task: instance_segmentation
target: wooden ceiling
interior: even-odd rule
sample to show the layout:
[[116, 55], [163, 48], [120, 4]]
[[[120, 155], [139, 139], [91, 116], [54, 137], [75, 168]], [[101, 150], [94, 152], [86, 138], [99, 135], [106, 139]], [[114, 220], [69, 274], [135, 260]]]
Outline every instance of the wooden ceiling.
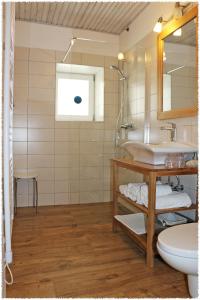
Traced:
[[16, 2], [16, 20], [26, 21], [73, 28], [90, 30], [114, 34], [119, 34], [129, 26], [149, 4], [148, 2]]

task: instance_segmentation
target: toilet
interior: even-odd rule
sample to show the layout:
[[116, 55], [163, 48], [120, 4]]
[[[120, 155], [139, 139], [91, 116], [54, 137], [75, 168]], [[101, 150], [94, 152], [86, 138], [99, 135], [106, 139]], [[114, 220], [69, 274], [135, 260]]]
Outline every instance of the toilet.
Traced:
[[184, 224], [175, 226], [162, 231], [158, 236], [157, 247], [159, 253], [165, 262], [175, 269], [186, 274], [188, 279], [188, 286], [190, 295], [194, 298], [198, 298], [198, 223], [192, 223], [188, 224]]

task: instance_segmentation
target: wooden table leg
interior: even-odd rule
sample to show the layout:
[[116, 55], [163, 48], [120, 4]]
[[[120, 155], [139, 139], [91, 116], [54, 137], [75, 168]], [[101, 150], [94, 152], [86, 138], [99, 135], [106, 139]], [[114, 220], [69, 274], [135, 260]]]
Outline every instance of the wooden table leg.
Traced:
[[118, 179], [118, 168], [117, 164], [113, 161], [111, 161], [111, 180], [112, 188], [111, 186], [112, 192], [112, 209], [113, 223], [112, 221], [113, 228], [113, 232], [116, 232], [117, 230], [117, 222], [115, 220], [114, 216], [117, 215], [118, 209], [117, 201], [117, 197]]
[[147, 229], [147, 249], [146, 262], [148, 267], [153, 268], [154, 264], [154, 255], [153, 244], [155, 229], [155, 211], [156, 187], [156, 176], [153, 172], [149, 174], [148, 196], [148, 210]]

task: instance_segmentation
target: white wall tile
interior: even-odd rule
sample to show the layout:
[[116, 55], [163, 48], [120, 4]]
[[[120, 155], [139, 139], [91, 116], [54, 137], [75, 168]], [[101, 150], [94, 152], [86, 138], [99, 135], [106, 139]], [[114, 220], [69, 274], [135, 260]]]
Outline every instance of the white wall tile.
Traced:
[[62, 180], [61, 182], [61, 180], [59, 181], [56, 180], [55, 183], [55, 193], [69, 193], [70, 188], [69, 186], [69, 182], [67, 181]]
[[24, 114], [25, 115], [27, 114], [28, 106], [26, 101], [22, 101], [14, 100], [14, 114], [17, 115], [19, 114], [20, 115]]
[[[74, 52], [73, 54], [73, 48], [72, 50], [68, 56], [65, 61], [65, 63], [70, 64], [76, 64], [81, 65], [82, 63], [82, 55], [83, 54], [79, 53]], [[67, 52], [61, 51], [56, 51], [56, 61], [57, 63], [61, 63], [66, 53]]]
[[104, 58], [103, 56], [90, 54], [90, 55], [84, 53], [83, 55], [82, 53], [82, 64], [92, 66], [102, 66], [103, 68], [104, 64]]
[[[54, 198], [54, 194], [48, 193], [50, 194], [39, 194], [38, 202], [38, 206], [44, 206], [51, 205], [55, 205]], [[32, 198], [30, 194], [30, 201], [32, 201]]]
[[48, 154], [46, 155], [50, 154], [54, 154], [54, 143], [52, 142], [28, 142], [28, 154], [32, 155], [33, 154], [43, 155]]
[[25, 75], [23, 74], [28, 74], [28, 61], [18, 61], [16, 60], [14, 64], [14, 73], [16, 77], [16, 74], [21, 74]]
[[24, 102], [27, 101], [28, 97], [28, 87], [16, 87], [15, 85], [14, 90], [14, 104], [17, 100], [17, 102], [22, 101]]
[[13, 151], [14, 155], [21, 154], [19, 155], [27, 154], [27, 142], [15, 142], [14, 140], [13, 145]]
[[72, 122], [74, 121], [55, 121], [55, 128], [66, 129], [76, 129], [80, 127], [80, 122], [76, 121]]
[[29, 59], [30, 61], [45, 62], [55, 62], [55, 51], [52, 50], [42, 49], [31, 48], [29, 54]]
[[46, 194], [51, 193], [49, 194], [54, 194], [54, 181], [46, 181], [40, 180], [38, 183], [38, 193], [41, 194]]
[[29, 77], [29, 87], [32, 88], [46, 88], [51, 89], [55, 88], [55, 76], [41, 75], [36, 75], [30, 74]]
[[62, 205], [71, 204], [70, 201], [70, 197], [69, 193], [55, 193], [55, 205]]
[[27, 128], [14, 128], [13, 131], [13, 141], [24, 142], [22, 141], [27, 141]]
[[67, 129], [55, 129], [55, 141], [58, 142], [66, 141], [71, 142], [75, 142], [79, 141], [79, 130], [77, 129], [73, 129], [69, 128]]
[[68, 181], [69, 187], [70, 196], [72, 193], [78, 193], [80, 191], [80, 187], [79, 178], [76, 178], [76, 179]]
[[[50, 102], [54, 102], [55, 98], [55, 89], [51, 88], [44, 88], [30, 87], [29, 89], [29, 93], [28, 100], [31, 101], [39, 101]], [[45, 103], [47, 107], [48, 104], [49, 103]]]
[[79, 154], [75, 154], [69, 155], [64, 154], [58, 155], [56, 153], [55, 158], [55, 167], [77, 167], [78, 169], [79, 165]]
[[77, 142], [56, 142], [55, 145], [55, 153], [56, 155], [65, 154], [69, 154], [67, 155], [74, 154], [78, 154], [79, 152], [79, 143]]
[[24, 155], [18, 155], [14, 153], [14, 167], [15, 171], [17, 169], [26, 169], [28, 166], [28, 158], [26, 154]]
[[77, 193], [70, 193], [70, 204], [79, 204], [80, 203], [80, 199], [78, 198], [80, 198], [80, 194], [76, 192]]
[[105, 56], [105, 59], [104, 64], [106, 68], [110, 68], [111, 65], [116, 65], [117, 67], [118, 63], [118, 59], [114, 57], [107, 56], [106, 58]]
[[28, 167], [32, 169], [37, 168], [49, 168], [54, 167], [54, 155], [44, 155], [40, 154], [38, 155], [28, 155]]
[[29, 49], [24, 47], [15, 47], [15, 54], [14, 52], [15, 57], [15, 61], [22, 60], [24, 61], [28, 61], [29, 55]]
[[55, 75], [55, 71], [56, 65], [53, 63], [36, 62], [31, 62], [30, 60], [29, 65], [29, 74], [33, 74], [46, 75], [50, 76]]
[[103, 141], [103, 138], [104, 132], [101, 128], [101, 130], [95, 129], [80, 129], [80, 141], [87, 141], [96, 142]]
[[98, 154], [102, 153], [103, 149], [103, 144], [100, 142], [94, 142], [88, 141], [90, 142], [80, 142], [80, 152], [83, 154], [89, 154], [87, 153], [94, 154]]
[[104, 202], [103, 199], [104, 199], [104, 195], [103, 191], [100, 191], [96, 192], [84, 192], [80, 193], [80, 203], [91, 203]]
[[28, 127], [31, 128], [54, 128], [54, 122], [55, 118], [54, 116], [38, 115], [30, 115], [28, 118]]
[[15, 128], [19, 127], [17, 128], [26, 128], [27, 126], [27, 115], [20, 115], [20, 114], [18, 115], [14, 114], [13, 119], [13, 127]]
[[80, 153], [80, 167], [84, 167], [86, 166], [90, 167], [97, 166], [102, 166], [103, 164], [103, 154], [84, 154]]
[[72, 167], [70, 168], [55, 168], [55, 180], [71, 180], [75, 179], [74, 180], [78, 178], [79, 174], [79, 168]]
[[80, 179], [101, 179], [103, 176], [103, 167], [98, 167], [94, 166], [96, 167], [90, 166], [83, 166], [85, 167], [80, 167]]
[[27, 88], [28, 86], [28, 79], [27, 74], [15, 74], [14, 85], [14, 87], [19, 88]]
[[[42, 167], [38, 168], [35, 168], [35, 170], [37, 173], [38, 178], [39, 182], [41, 180], [52, 181], [50, 182], [55, 181], [54, 180], [55, 174], [54, 168], [52, 167], [53, 168], [47, 167]], [[54, 182], [53, 182], [53, 184], [54, 186]]]
[[28, 129], [28, 141], [32, 141], [30, 142], [36, 141], [34, 142], [43, 141], [52, 141], [53, 143], [54, 139], [54, 130], [52, 129]]
[[53, 102], [48, 102], [48, 103], [44, 101], [29, 101], [28, 104], [28, 114], [31, 115], [54, 115], [55, 110], [55, 106]]
[[[99, 202], [107, 201], [108, 183], [104, 174], [104, 167], [109, 166], [109, 159], [113, 156], [112, 149], [114, 129], [116, 125], [116, 118], [118, 111], [118, 74], [110, 70], [110, 65], [118, 63], [116, 58], [78, 53], [72, 53], [66, 62], [69, 63], [102, 66], [106, 65], [105, 74], [105, 84], [107, 87], [107, 93], [105, 93], [105, 122], [67, 122], [55, 121], [55, 72], [56, 66], [55, 61], [60, 62], [63, 53], [51, 51], [43, 49], [31, 49], [24, 48], [16, 50], [16, 54], [15, 74], [16, 80], [15, 85], [14, 140], [14, 152], [15, 150], [14, 162], [15, 168], [21, 167], [35, 170], [38, 176], [39, 198], [39, 205], [58, 205]], [[22, 198], [21, 203], [26, 206], [32, 206], [32, 195], [33, 191], [31, 182], [28, 183], [28, 196], [26, 191], [26, 197]], [[21, 188], [22, 197], [25, 195], [25, 189]], [[110, 153], [104, 154], [105, 151]]]
[[101, 180], [97, 179], [81, 179], [80, 182], [80, 190], [81, 192], [86, 191], [90, 191], [88, 192], [93, 191], [99, 191], [103, 189], [103, 182]]

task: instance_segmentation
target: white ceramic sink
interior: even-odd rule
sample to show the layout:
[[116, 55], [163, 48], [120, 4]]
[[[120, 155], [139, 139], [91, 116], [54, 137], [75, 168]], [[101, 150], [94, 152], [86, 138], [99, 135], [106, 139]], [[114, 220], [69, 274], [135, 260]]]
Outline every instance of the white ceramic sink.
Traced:
[[168, 154], [177, 153], [193, 153], [198, 151], [198, 149], [196, 145], [191, 145], [177, 142], [173, 142], [156, 144], [146, 144], [141, 142], [133, 141], [127, 141], [120, 146], [125, 149], [130, 154], [133, 156], [134, 160], [142, 162], [151, 164], [156, 165], [164, 164], [166, 158]]

